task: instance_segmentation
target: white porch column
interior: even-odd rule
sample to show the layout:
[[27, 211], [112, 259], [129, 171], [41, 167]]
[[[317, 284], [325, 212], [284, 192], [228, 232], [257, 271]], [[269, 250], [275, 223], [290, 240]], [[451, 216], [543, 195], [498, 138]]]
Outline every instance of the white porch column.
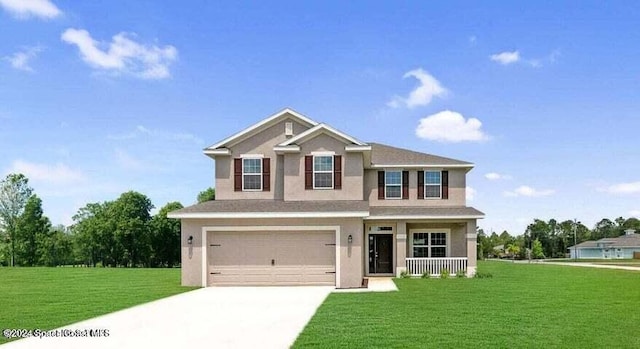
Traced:
[[398, 221], [396, 225], [396, 277], [399, 277], [401, 272], [406, 271], [406, 261], [407, 243], [406, 245], [407, 238], [406, 221]]
[[476, 223], [475, 219], [467, 222], [466, 228], [467, 256], [467, 276], [472, 277], [475, 275], [477, 266], [477, 240]]

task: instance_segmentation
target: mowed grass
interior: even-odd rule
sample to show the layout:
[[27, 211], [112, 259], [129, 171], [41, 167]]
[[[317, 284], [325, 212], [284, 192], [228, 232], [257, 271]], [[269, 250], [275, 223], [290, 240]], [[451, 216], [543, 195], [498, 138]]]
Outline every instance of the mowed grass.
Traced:
[[[169, 296], [194, 289], [180, 286], [180, 269], [136, 269], [114, 268], [14, 268], [0, 267], [0, 329], [51, 329]], [[0, 334], [0, 344], [8, 341]]]
[[399, 292], [387, 293], [335, 293], [330, 295], [295, 342], [294, 348], [640, 348], [640, 272], [532, 264], [516, 264], [505, 262], [480, 262], [479, 271], [493, 273], [493, 279], [397, 279]]

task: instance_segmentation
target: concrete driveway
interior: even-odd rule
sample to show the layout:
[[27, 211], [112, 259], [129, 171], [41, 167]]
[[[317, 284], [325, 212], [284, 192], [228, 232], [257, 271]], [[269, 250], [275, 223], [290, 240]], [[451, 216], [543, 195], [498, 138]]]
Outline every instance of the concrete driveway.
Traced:
[[181, 294], [77, 323], [63, 328], [65, 330], [79, 331], [90, 330], [108, 330], [108, 336], [96, 337], [36, 338], [23, 339], [2, 345], [1, 349], [40, 348], [44, 349], [93, 348], [220, 348], [287, 348], [292, 345], [298, 335], [327, 296], [335, 288], [326, 287], [209, 287]]

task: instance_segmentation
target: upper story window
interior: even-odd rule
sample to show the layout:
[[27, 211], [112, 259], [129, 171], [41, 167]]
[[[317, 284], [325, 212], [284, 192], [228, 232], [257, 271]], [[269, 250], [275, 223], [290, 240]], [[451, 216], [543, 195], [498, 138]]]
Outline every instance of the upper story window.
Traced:
[[262, 166], [263, 158], [242, 158], [242, 187], [243, 191], [262, 191]]
[[442, 198], [442, 171], [425, 171], [424, 174], [425, 177], [424, 182], [425, 190], [424, 188], [425, 198], [430, 199], [437, 199]]
[[313, 189], [333, 189], [334, 165], [334, 155], [314, 155], [313, 158]]
[[402, 199], [402, 171], [385, 171], [385, 199]]

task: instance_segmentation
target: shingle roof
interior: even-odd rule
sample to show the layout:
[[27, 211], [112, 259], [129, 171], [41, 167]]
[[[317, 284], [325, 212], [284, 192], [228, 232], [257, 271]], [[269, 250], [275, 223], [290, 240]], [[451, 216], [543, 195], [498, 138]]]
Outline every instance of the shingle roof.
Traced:
[[453, 218], [460, 217], [479, 217], [484, 216], [484, 213], [472, 207], [461, 206], [443, 207], [401, 207], [375, 206], [369, 208], [370, 216], [369, 218], [374, 218], [377, 216], [400, 216], [405, 217], [410, 216], [423, 217], [427, 218], [432, 217], [449, 217]]
[[[581, 243], [577, 245], [577, 248], [600, 248], [605, 245], [609, 248], [628, 247], [640, 247], [640, 234], [633, 234], [629, 235], [623, 235], [618, 237], [612, 238], [605, 238], [595, 241], [586, 241]], [[572, 248], [572, 246], [568, 248]]]
[[368, 211], [369, 206], [367, 201], [292, 201], [270, 200], [213, 200], [187, 207], [171, 212], [172, 216], [187, 214], [212, 213], [297, 213], [339, 212], [364, 212]]
[[406, 149], [394, 147], [377, 143], [368, 143], [372, 146], [371, 157], [371, 164], [376, 165], [453, 165], [473, 167], [472, 163], [454, 159], [418, 152]]

